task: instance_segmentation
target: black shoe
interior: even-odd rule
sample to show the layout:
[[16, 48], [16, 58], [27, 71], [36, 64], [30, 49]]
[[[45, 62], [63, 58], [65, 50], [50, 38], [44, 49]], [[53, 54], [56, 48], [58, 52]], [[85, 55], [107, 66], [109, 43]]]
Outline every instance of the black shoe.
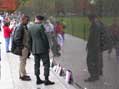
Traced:
[[61, 53], [57, 53], [58, 58], [60, 55], [61, 57]]
[[44, 83], [44, 81], [40, 79], [41, 80], [37, 80], [36, 83], [38, 85]]
[[6, 53], [12, 52], [10, 51], [6, 51]]
[[[23, 76], [25, 77], [30, 78], [30, 76], [26, 75]], [[18, 77], [21, 78], [22, 76]]]
[[101, 71], [100, 76], [103, 76], [103, 73]]
[[54, 57], [60, 57], [61, 55], [61, 53], [58, 53], [54, 54]]
[[54, 85], [55, 83], [49, 80], [47, 80], [43, 82], [45, 83], [43, 84], [48, 85]]
[[44, 81], [40, 79], [39, 75], [37, 75], [36, 78], [36, 84], [38, 85], [44, 83]]
[[100, 79], [98, 78], [100, 77], [90, 77], [87, 79], [83, 81], [88, 82], [94, 82]]
[[30, 59], [29, 55], [27, 58]]
[[20, 79], [24, 81], [30, 81], [31, 80], [30, 76], [29, 76], [23, 75], [25, 76], [20, 76]]
[[24, 75], [25, 77], [30, 78], [30, 76], [26, 75]]

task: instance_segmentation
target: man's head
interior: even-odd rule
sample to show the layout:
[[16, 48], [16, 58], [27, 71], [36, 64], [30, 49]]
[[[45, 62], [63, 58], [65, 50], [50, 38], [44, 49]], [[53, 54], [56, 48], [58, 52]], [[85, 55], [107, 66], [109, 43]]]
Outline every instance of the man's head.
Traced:
[[27, 25], [29, 21], [29, 16], [25, 16], [25, 15], [21, 17], [21, 23], [25, 25]]
[[40, 23], [44, 20], [44, 16], [43, 16], [37, 15], [39, 16], [35, 16], [35, 21], [36, 23]]
[[89, 21], [94, 22], [96, 21], [94, 20], [98, 17], [96, 15], [92, 14], [90, 15], [88, 15], [88, 17]]
[[51, 23], [49, 19], [45, 21], [47, 22], [45, 23]]

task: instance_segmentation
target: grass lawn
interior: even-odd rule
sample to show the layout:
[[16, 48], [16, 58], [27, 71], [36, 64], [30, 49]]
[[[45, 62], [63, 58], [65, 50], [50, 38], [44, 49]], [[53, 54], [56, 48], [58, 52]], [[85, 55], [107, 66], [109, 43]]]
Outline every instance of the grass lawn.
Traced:
[[[79, 37], [86, 40], [88, 37], [90, 24], [88, 18], [86, 17], [63, 17], [61, 18], [60, 16], [59, 20], [62, 19], [63, 19], [64, 22], [66, 26], [65, 31], [67, 33], [71, 34], [71, 35]], [[103, 17], [102, 20], [104, 23], [104, 24], [109, 25], [112, 23], [112, 17]]]

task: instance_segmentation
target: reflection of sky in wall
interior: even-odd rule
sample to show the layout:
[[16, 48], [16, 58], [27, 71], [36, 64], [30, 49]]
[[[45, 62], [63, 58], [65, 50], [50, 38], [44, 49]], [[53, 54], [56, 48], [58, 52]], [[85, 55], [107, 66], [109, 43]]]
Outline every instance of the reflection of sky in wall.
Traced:
[[2, 4], [3, 0], [0, 0], [0, 6]]
[[95, 0], [90, 0], [91, 5], [92, 4], [95, 4]]

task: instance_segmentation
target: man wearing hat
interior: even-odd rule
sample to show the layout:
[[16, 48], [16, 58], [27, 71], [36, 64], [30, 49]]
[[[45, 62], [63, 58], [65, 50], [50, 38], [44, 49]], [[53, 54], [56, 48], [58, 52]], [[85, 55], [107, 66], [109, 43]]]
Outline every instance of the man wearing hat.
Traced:
[[[36, 77], [36, 84], [40, 84], [44, 83], [46, 85], [53, 85], [54, 83], [55, 82], [51, 82], [49, 79], [50, 64], [49, 53], [49, 48], [50, 50], [49, 45], [48, 39], [45, 32], [45, 29], [42, 23], [44, 19], [44, 17], [42, 16], [36, 16], [35, 19], [35, 23], [30, 26], [29, 29], [29, 38], [30, 38], [29, 42], [31, 51], [34, 56], [35, 62], [34, 68]], [[40, 72], [40, 60], [42, 59], [44, 67], [44, 71], [45, 81], [41, 80], [39, 76]]]

